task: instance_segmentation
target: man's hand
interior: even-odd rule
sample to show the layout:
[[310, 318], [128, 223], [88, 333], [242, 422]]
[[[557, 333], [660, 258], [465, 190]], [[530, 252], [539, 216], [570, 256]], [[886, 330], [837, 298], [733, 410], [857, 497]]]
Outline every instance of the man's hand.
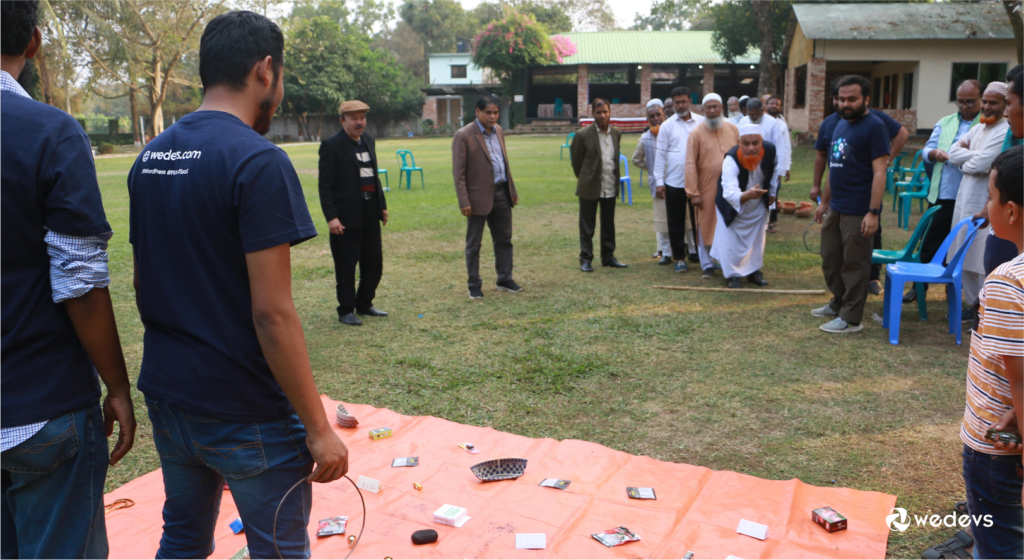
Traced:
[[388, 222], [389, 215], [387, 210], [382, 210], [382, 222], [384, 226], [386, 226]]
[[809, 197], [812, 202], [818, 203], [818, 200], [821, 194], [821, 187], [819, 186], [817, 187], [812, 187], [809, 193]]
[[655, 190], [655, 198], [660, 199], [665, 199], [666, 190], [666, 186], [658, 186]]
[[785, 181], [788, 182], [790, 181], [791, 177], [791, 172], [788, 170], [787, 170], [784, 176]]
[[818, 223], [822, 223], [824, 217], [827, 212], [828, 208], [828, 204], [819, 204], [815, 212], [814, 220]]
[[471, 216], [471, 206], [470, 206], [459, 208], [463, 216], [467, 217], [467, 218]]
[[742, 193], [740, 199], [740, 203], [742, 204], [750, 200], [758, 199], [765, 195], [768, 191], [760, 188], [759, 184], [753, 187]]
[[106, 433], [108, 439], [112, 434], [115, 421], [119, 424], [118, 439], [110, 456], [109, 465], [113, 466], [130, 451], [133, 446], [136, 428], [136, 420], [133, 403], [128, 392], [116, 395], [108, 391], [103, 403], [103, 415]]
[[518, 204], [519, 199], [517, 195], [516, 195], [512, 197], [512, 203], [513, 207], [517, 206]]
[[978, 219], [984, 220], [983, 221], [980, 227], [986, 227], [989, 223], [988, 216], [987, 203], [982, 209], [982, 210], [972, 216], [972, 221]]
[[948, 161], [948, 153], [943, 150], [936, 149], [931, 152], [930, 157], [934, 162], [941, 163]]
[[306, 439], [307, 445], [316, 467], [306, 480], [309, 482], [329, 483], [340, 478], [348, 472], [348, 448], [327, 424], [324, 433], [316, 434], [309, 432]]
[[870, 237], [874, 235], [878, 228], [879, 224], [879, 217], [869, 212], [862, 221], [861, 228], [862, 237]]
[[769, 205], [774, 204], [776, 203], [777, 199], [777, 197], [771, 196], [769, 196]]
[[689, 199], [692, 206], [698, 209], [702, 209], [702, 201], [701, 196], [698, 195], [694, 196]]
[[[998, 431], [1006, 431], [1019, 434], [1019, 428], [1017, 424], [1016, 414], [1014, 409], [1010, 408], [992, 428]], [[1003, 450], [1012, 453], [1019, 453], [1024, 452], [1024, 444], [1019, 444], [1015, 443], [1005, 444], [1001, 442], [995, 442], [994, 447], [998, 450]]]
[[328, 222], [329, 232], [334, 235], [343, 235], [345, 229], [338, 218], [335, 218]]

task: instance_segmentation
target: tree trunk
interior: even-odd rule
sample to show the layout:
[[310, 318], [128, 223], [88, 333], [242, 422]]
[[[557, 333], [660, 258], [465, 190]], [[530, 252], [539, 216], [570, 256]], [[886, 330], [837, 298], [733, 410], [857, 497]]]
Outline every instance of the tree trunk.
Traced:
[[133, 138], [135, 145], [141, 146], [144, 136], [144, 131], [140, 131], [139, 124], [139, 117], [136, 93], [135, 91], [130, 89], [128, 94], [129, 106], [132, 124]]
[[164, 82], [162, 59], [154, 55], [150, 69], [151, 75], [149, 80], [150, 84], [148, 95], [150, 103], [153, 137], [157, 136], [164, 131], [162, 106], [163, 96], [163, 90], [166, 86]]
[[308, 140], [308, 127], [304, 125], [306, 125], [306, 117], [305, 113], [296, 113], [296, 120], [298, 132], [299, 137], [298, 140]]
[[[1021, 0], [1003, 0], [1002, 3], [1010, 22], [1013, 31], [1018, 64], [1024, 63], [1024, 20], [1021, 20], [1024, 16], [1021, 12], [1024, 8], [1021, 4]], [[1021, 6], [1015, 14], [1014, 12], [1015, 6]]]
[[40, 81], [43, 92], [44, 102], [49, 105], [53, 106], [53, 99], [51, 87], [51, 78], [49, 69], [46, 62], [46, 53], [47, 49], [41, 47], [35, 58], [39, 71]]
[[772, 63], [774, 59], [774, 41], [769, 12], [769, 0], [753, 0], [752, 5], [760, 33], [760, 52], [758, 97], [771, 92], [775, 89], [772, 80]]

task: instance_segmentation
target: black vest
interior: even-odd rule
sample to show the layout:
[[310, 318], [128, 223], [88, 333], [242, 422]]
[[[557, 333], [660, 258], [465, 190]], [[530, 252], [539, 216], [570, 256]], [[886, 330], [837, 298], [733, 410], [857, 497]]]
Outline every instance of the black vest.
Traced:
[[[764, 155], [760, 165], [764, 180], [767, 184], [762, 187], [770, 191], [770, 184], [774, 177], [776, 154], [776, 148], [771, 142], [763, 141]], [[726, 226], [729, 227], [738, 213], [724, 198], [721, 175], [718, 182], [715, 204], [722, 216]], [[749, 172], [739, 162], [737, 156], [739, 145], [732, 148], [726, 153], [726, 157], [732, 158], [736, 163], [739, 170], [738, 180], [740, 190], [745, 192], [749, 178]], [[766, 207], [770, 205], [768, 196], [763, 196], [762, 200]]]

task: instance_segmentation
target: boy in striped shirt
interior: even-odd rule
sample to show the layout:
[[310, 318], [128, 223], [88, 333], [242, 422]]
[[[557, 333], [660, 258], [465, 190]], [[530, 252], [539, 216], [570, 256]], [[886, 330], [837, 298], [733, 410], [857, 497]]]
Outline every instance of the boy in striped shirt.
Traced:
[[1024, 553], [1024, 511], [1021, 504], [1024, 475], [1021, 462], [1022, 445], [997, 443], [985, 438], [989, 429], [1019, 432], [1018, 419], [1022, 419], [1024, 363], [1024, 254], [1024, 157], [1024, 147], [1018, 146], [1000, 154], [994, 162], [989, 182], [988, 218], [996, 235], [1016, 244], [1018, 256], [994, 270], [986, 279], [980, 297], [980, 325], [972, 334], [967, 382], [966, 406], [960, 432], [964, 444], [963, 469], [968, 509], [975, 541], [974, 558], [1020, 558]]

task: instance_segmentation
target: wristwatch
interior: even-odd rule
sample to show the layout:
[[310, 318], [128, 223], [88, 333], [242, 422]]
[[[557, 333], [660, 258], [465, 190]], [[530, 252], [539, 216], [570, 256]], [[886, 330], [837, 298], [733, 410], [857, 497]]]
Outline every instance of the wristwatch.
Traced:
[[882, 212], [883, 209], [884, 208], [880, 207], [876, 209], [870, 209], [869, 212], [874, 215], [879, 217]]

